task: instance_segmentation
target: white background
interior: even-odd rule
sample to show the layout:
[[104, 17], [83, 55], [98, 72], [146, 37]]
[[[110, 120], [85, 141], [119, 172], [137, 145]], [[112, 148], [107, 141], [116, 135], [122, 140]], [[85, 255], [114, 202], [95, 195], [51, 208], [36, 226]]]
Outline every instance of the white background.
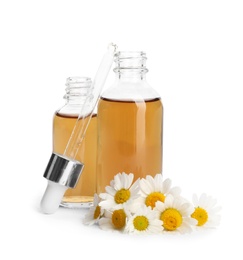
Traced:
[[[0, 141], [1, 161], [1, 225], [0, 230], [1, 238], [0, 259], [82, 259], [86, 257], [94, 259], [131, 259], [133, 255], [138, 259], [219, 259], [223, 257], [230, 259], [242, 259], [241, 240], [243, 228], [242, 211], [243, 137], [243, 104], [242, 100], [243, 72], [243, 1], [206, 0], [202, 1], [141, 1], [133, 0], [114, 1], [109, 0], [69, 1], [9, 1], [0, 1], [0, 43], [1, 129]], [[214, 230], [186, 235], [166, 236], [143, 236], [137, 237], [106, 232], [94, 227], [87, 227], [81, 224], [85, 211], [60, 210], [52, 215], [43, 215], [39, 210], [39, 203], [46, 185], [43, 173], [52, 151], [52, 118], [54, 111], [62, 105], [66, 78], [70, 76], [89, 76], [93, 78], [109, 42], [117, 43], [119, 50], [141, 50], [147, 53], [148, 81], [161, 95], [164, 106], [164, 160], [163, 175], [172, 179], [173, 185], [180, 186], [184, 196], [190, 199], [192, 194], [205, 192], [218, 199], [218, 204], [222, 206], [220, 226]], [[106, 88], [113, 81], [115, 73], [111, 72], [107, 80]]]

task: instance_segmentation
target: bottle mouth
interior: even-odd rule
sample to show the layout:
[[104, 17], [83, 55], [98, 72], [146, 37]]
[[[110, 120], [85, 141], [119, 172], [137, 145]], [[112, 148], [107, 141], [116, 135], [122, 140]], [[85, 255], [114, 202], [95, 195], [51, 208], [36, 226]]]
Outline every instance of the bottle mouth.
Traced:
[[66, 94], [64, 95], [64, 99], [72, 100], [73, 98], [74, 100], [79, 97], [81, 97], [79, 98], [85, 97], [91, 94], [92, 88], [92, 83], [91, 78], [87, 77], [83, 77], [78, 76], [74, 77], [68, 77], [66, 80], [66, 85], [65, 83], [66, 88], [66, 90], [65, 88]]
[[147, 59], [146, 57], [146, 53], [142, 51], [118, 51], [120, 52], [116, 52], [115, 56], [114, 54], [115, 60], [116, 62], [116, 59], [131, 59], [138, 58]]
[[117, 52], [114, 56], [114, 60], [116, 64], [116, 67], [114, 68], [114, 72], [120, 72], [124, 70], [129, 70], [138, 71], [138, 70], [143, 73], [145, 73], [148, 71], [146, 67], [146, 59], [147, 61], [146, 53], [141, 51], [119, 51], [121, 52]]
[[65, 84], [67, 88], [67, 89], [74, 88], [90, 88], [91, 82], [91, 78], [89, 77], [85, 77], [75, 76], [73, 77], [68, 77], [66, 80], [66, 84]]

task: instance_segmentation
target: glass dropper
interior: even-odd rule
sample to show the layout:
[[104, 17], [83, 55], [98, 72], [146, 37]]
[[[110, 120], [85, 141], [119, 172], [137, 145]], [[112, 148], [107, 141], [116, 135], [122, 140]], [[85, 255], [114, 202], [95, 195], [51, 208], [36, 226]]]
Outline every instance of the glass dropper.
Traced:
[[111, 67], [117, 48], [115, 44], [111, 43], [103, 57], [99, 67], [91, 86], [91, 92], [87, 96], [83, 104], [77, 120], [74, 127], [64, 152], [63, 155], [52, 153], [51, 157], [44, 173], [44, 176], [48, 181], [46, 189], [41, 201], [41, 209], [43, 213], [50, 214], [54, 213], [58, 209], [65, 192], [68, 188], [75, 188], [82, 171], [84, 164], [75, 159], [81, 144], [83, 140], [91, 118], [100, 96], [103, 87]]
[[80, 146], [85, 135], [87, 128], [92, 117], [93, 112], [96, 106], [100, 96], [103, 87], [112, 64], [114, 55], [118, 46], [112, 43], [108, 46], [108, 50], [104, 56], [99, 67], [93, 82], [91, 86], [91, 93], [87, 95], [83, 105], [69, 140], [64, 152], [64, 156], [66, 156], [71, 159], [75, 159], [78, 152]]

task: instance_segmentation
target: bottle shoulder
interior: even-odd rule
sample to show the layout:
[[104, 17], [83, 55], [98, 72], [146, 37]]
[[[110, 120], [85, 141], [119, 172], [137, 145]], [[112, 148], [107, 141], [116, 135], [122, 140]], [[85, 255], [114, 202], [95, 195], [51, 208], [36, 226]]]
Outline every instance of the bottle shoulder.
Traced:
[[84, 117], [89, 116], [92, 112], [92, 115], [95, 115], [97, 112], [97, 107], [92, 108], [90, 105], [90, 103], [84, 104], [86, 103], [75, 104], [71, 104], [67, 103], [55, 111], [55, 114], [57, 114], [65, 116], [76, 117], [80, 116]]
[[71, 104], [66, 104], [62, 106], [55, 111], [55, 114], [70, 115], [75, 116], [79, 115], [79, 114], [81, 110], [81, 106], [82, 108], [81, 104], [69, 105]]
[[116, 83], [111, 86], [104, 91], [101, 95], [102, 98], [117, 100], [133, 101], [146, 100], [150, 100], [154, 99], [161, 98], [158, 92], [145, 81], [143, 82], [122, 82]]

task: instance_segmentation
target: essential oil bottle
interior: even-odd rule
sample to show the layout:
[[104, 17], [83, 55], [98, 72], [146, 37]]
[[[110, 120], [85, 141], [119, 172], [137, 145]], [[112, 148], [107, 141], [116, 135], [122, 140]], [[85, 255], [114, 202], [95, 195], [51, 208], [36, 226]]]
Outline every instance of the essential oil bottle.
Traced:
[[97, 193], [105, 192], [105, 186], [109, 185], [114, 176], [120, 172], [133, 173], [135, 180], [149, 175], [153, 176], [158, 173], [162, 173], [163, 123], [163, 107], [160, 95], [147, 83], [145, 76], [148, 71], [146, 67], [146, 54], [143, 52], [118, 52], [115, 56], [115, 60], [116, 66], [114, 70], [116, 77], [115, 83], [101, 95], [98, 105], [98, 117], [97, 174]]
[[[96, 192], [96, 167], [97, 145], [97, 114], [94, 112], [88, 126], [85, 136], [80, 146], [75, 159], [83, 163], [84, 165], [84, 169], [75, 188], [73, 189], [68, 189], [65, 193], [60, 206], [71, 208], [88, 207], [92, 205], [94, 193]], [[53, 120], [53, 152], [63, 154], [70, 137], [79, 114], [87, 96], [90, 94], [91, 84], [91, 79], [86, 77], [69, 77], [66, 81], [66, 93], [64, 97], [66, 101], [66, 104], [56, 111]], [[89, 117], [84, 118], [80, 120], [88, 120]]]

